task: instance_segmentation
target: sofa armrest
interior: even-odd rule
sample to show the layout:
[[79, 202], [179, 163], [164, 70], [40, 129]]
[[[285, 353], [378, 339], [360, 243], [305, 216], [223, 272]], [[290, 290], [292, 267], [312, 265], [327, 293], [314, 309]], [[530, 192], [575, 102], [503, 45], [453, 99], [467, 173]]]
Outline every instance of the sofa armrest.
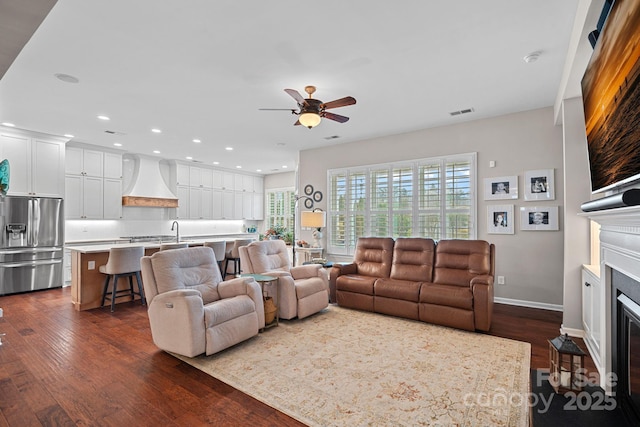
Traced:
[[292, 276], [295, 280], [314, 277], [319, 277], [320, 275], [319, 271], [323, 266], [319, 264], [309, 264], [307, 265], [298, 266], [294, 267], [291, 267], [290, 272]]
[[334, 270], [337, 278], [339, 275], [356, 274], [357, 272], [357, 266], [354, 262], [349, 264], [334, 264], [332, 268], [332, 275]]
[[474, 284], [480, 284], [493, 285], [494, 277], [490, 275], [482, 275], [474, 277], [471, 280], [470, 285], [473, 289]]
[[350, 264], [334, 264], [329, 272], [329, 300], [332, 304], [337, 302], [336, 289], [336, 280], [340, 275], [353, 274], [357, 273], [357, 266], [354, 262]]
[[148, 315], [154, 343], [161, 349], [191, 357], [201, 354], [205, 352], [205, 339], [204, 306], [200, 291], [181, 289], [158, 294], [150, 303], [148, 309]]
[[[480, 276], [478, 278], [474, 278], [471, 282], [472, 283], [471, 287], [473, 295], [474, 318], [475, 328], [476, 330], [489, 331], [491, 326], [494, 298], [493, 276]], [[479, 279], [483, 277], [487, 277], [490, 280], [478, 280], [474, 281], [474, 279]]]
[[240, 278], [235, 278], [218, 283], [218, 292], [221, 298], [225, 299], [234, 297], [240, 295], [246, 295], [249, 293], [248, 288], [248, 284], [256, 281], [250, 277], [238, 277]]

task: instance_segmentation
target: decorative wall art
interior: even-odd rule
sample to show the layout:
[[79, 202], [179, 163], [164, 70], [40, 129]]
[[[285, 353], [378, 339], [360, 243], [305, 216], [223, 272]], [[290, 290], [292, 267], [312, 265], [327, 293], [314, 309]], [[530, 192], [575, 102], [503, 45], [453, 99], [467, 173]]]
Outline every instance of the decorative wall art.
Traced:
[[518, 199], [518, 176], [507, 176], [505, 177], [484, 178], [484, 199], [487, 200], [510, 199]]
[[524, 187], [525, 200], [529, 201], [546, 200], [555, 200], [554, 169], [545, 169], [543, 170], [534, 170], [525, 172]]
[[555, 231], [559, 230], [558, 219], [558, 206], [542, 206], [538, 207], [520, 207], [520, 229], [526, 231]]
[[514, 234], [514, 205], [494, 205], [487, 207], [487, 234]]

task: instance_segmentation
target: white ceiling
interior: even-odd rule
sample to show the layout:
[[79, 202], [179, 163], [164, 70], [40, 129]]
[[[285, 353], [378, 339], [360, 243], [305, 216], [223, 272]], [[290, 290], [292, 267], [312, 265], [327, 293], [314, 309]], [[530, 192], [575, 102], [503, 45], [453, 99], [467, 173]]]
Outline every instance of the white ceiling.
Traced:
[[[191, 155], [195, 160], [232, 169], [241, 165], [243, 171], [270, 173], [295, 170], [298, 151], [555, 105], [579, 0], [459, 0], [451, 1], [401, 0], [396, 2], [363, 0], [310, 2], [295, 0], [261, 1], [161, 0], [59, 0], [0, 81], [0, 122], [13, 122], [16, 127], [58, 135], [73, 134], [75, 141], [110, 147], [121, 142], [123, 150], [148, 154], [158, 149], [162, 158], [181, 159]], [[290, 87], [304, 94], [304, 87], [311, 84], [317, 87], [316, 97], [326, 102], [349, 95], [355, 97], [358, 104], [330, 111], [352, 118], [344, 125], [326, 120], [312, 130], [293, 125], [297, 118], [286, 111], [259, 111], [259, 108], [296, 108], [295, 101], [282, 90]], [[53, 76], [62, 72], [79, 78], [78, 84], [64, 83]], [[542, 52], [537, 62], [527, 63], [522, 58], [535, 51]], [[452, 117], [449, 112], [473, 107], [474, 113]], [[101, 114], [111, 117], [108, 123], [95, 118]], [[150, 132], [153, 127], [163, 130], [160, 135]]]

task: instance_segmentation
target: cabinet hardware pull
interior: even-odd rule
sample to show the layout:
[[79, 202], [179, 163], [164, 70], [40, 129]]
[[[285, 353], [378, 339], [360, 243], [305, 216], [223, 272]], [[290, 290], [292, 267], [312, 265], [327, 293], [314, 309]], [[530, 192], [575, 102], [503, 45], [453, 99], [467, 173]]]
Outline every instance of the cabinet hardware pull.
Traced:
[[585, 284], [585, 286], [589, 287], [592, 285], [588, 282], [583, 283]]

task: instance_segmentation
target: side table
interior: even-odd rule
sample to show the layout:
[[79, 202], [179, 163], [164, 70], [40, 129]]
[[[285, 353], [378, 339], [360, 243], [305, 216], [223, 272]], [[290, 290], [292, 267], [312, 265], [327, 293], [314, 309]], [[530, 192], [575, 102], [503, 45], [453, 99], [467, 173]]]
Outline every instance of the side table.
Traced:
[[264, 330], [271, 327], [278, 326], [279, 322], [279, 294], [278, 277], [271, 276], [258, 274], [245, 273], [247, 274], [241, 274], [240, 277], [249, 277], [253, 278], [256, 282], [260, 284], [262, 291], [263, 297], [263, 301], [267, 294], [265, 291], [265, 285], [273, 283], [275, 284], [276, 292], [275, 305], [276, 303], [276, 312], [275, 319], [270, 323], [265, 325]]

